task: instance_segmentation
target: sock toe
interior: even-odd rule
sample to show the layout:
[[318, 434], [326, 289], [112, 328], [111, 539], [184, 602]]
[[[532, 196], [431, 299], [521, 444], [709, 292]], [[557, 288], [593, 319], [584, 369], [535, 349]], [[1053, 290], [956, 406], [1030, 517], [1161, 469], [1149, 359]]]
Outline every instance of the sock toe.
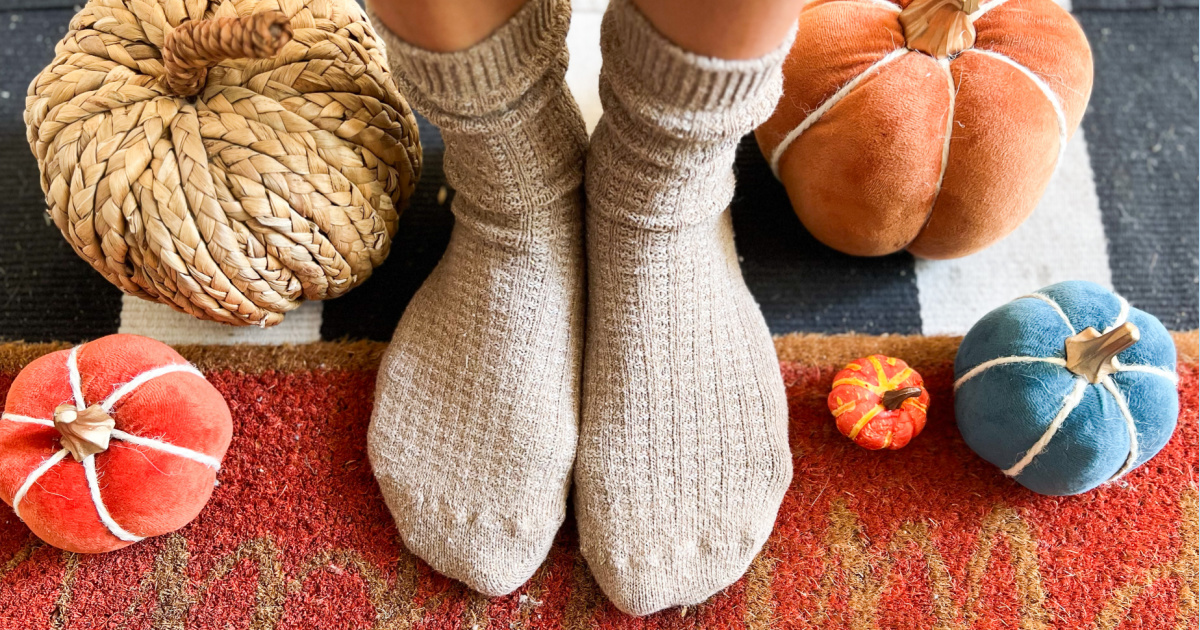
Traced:
[[697, 553], [670, 558], [646, 556], [633, 561], [613, 559], [607, 560], [606, 570], [592, 569], [598, 584], [617, 608], [630, 615], [644, 616], [670, 608], [700, 604], [737, 581], [746, 571], [765, 541], [765, 535], [762, 540], [751, 540], [742, 545], [735, 542], [733, 549], [703, 551], [693, 540], [691, 546]]
[[587, 520], [581, 531], [582, 552], [599, 586], [617, 608], [631, 615], [644, 616], [669, 608], [699, 604], [728, 587], [742, 577], [762, 548], [773, 529], [777, 509], [787, 486], [788, 474], [779, 476], [778, 483], [763, 484], [769, 491], [759, 504], [775, 509], [729, 511], [708, 520], [707, 524], [682, 531], [666, 527], [653, 533]]
[[[377, 473], [377, 478], [406, 549], [424, 560], [438, 573], [462, 582], [472, 589], [490, 597], [506, 595], [523, 585], [541, 565], [565, 516], [560, 506], [544, 506], [509, 504], [504, 512], [498, 512], [495, 506], [480, 506], [472, 499], [487, 491], [481, 489], [476, 493], [450, 493], [431, 488], [417, 489], [408, 486], [395, 476]], [[553, 513], [557, 507], [558, 518], [545, 516], [547, 512]]]

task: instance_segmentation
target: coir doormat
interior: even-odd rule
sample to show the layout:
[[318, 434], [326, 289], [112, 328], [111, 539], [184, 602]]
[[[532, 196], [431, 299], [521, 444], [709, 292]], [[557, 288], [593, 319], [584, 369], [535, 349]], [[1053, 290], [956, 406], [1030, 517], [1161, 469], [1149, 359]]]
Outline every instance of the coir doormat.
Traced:
[[[773, 536], [744, 579], [702, 605], [637, 619], [624, 616], [604, 600], [581, 560], [570, 518], [545, 565], [522, 590], [490, 601], [434, 573], [402, 548], [372, 478], [364, 448], [380, 344], [320, 344], [290, 348], [180, 348], [229, 399], [236, 431], [212, 500], [195, 522], [178, 532], [97, 557], [65, 553], [39, 543], [7, 507], [0, 506], [0, 628], [310, 629], [721, 628], [1197, 628], [1197, 392], [1196, 335], [1179, 335], [1182, 414], [1177, 432], [1159, 456], [1121, 482], [1079, 497], [1037, 497], [970, 453], [957, 434], [952, 415], [951, 380], [956, 339], [905, 337], [784, 337], [778, 342], [791, 408], [791, 437], [796, 473]], [[923, 373], [932, 396], [928, 427], [906, 449], [894, 452], [867, 452], [838, 434], [824, 402], [833, 374], [847, 361], [874, 351], [903, 357]], [[0, 345], [0, 393], [5, 392], [20, 366], [55, 346]]]

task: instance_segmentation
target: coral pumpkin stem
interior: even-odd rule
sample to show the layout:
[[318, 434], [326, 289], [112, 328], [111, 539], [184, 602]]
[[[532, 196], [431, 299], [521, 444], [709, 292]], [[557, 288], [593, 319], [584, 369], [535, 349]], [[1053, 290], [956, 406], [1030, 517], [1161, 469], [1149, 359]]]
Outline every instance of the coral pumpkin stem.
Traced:
[[919, 386], [886, 391], [882, 397], [882, 403], [885, 408], [889, 410], [894, 410], [900, 407], [906, 399], [921, 396], [922, 390]]
[[905, 38], [905, 46], [912, 50], [923, 52], [939, 59], [948, 58], [974, 46], [976, 33], [971, 16], [979, 7], [979, 0], [913, 0], [899, 15]]
[[100, 405], [95, 404], [80, 410], [70, 403], [64, 403], [55, 409], [53, 417], [54, 428], [60, 433], [60, 445], [69, 452], [76, 461], [81, 462], [87, 457], [107, 450], [112, 432], [116, 423]]
[[225, 60], [242, 58], [261, 59], [273, 57], [291, 39], [292, 33], [288, 17], [280, 11], [268, 11], [241, 18], [215, 18], [185, 22], [166, 34], [162, 50], [166, 85], [173, 94], [182, 97], [194, 96], [202, 89], [209, 68]]
[[1106, 376], [1119, 370], [1116, 360], [1118, 354], [1137, 343], [1140, 338], [1140, 331], [1132, 322], [1125, 323], [1102, 335], [1094, 328], [1090, 327], [1071, 337], [1066, 340], [1066, 366], [1068, 370], [1085, 378], [1093, 384], [1100, 383]]

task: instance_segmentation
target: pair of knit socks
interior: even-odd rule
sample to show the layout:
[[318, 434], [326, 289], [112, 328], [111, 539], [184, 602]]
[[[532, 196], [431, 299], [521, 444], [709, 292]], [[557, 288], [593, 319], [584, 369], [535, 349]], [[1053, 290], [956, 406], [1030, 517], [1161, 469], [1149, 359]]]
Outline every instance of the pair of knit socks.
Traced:
[[448, 250], [406, 310], [380, 368], [368, 446], [373, 469], [406, 546], [435, 569], [489, 596], [508, 593], [522, 585], [543, 562], [564, 516], [572, 478], [582, 551], [600, 587], [620, 609], [638, 615], [702, 601], [740, 578], [768, 536], [791, 475], [783, 385], [768, 329], [740, 274], [728, 209], [734, 186], [732, 164], [739, 139], [770, 115], [781, 92], [780, 67], [790, 41], [759, 60], [729, 61], [689, 54], [664, 39], [629, 0], [613, 0], [603, 21], [601, 95], [605, 112], [589, 144], [581, 116], [564, 82], [570, 4], [565, 0], [530, 0], [507, 23], [478, 45], [455, 53], [432, 53], [403, 42], [377, 21], [397, 79], [418, 110], [443, 131], [446, 177], [457, 192], [451, 207], [456, 219]]

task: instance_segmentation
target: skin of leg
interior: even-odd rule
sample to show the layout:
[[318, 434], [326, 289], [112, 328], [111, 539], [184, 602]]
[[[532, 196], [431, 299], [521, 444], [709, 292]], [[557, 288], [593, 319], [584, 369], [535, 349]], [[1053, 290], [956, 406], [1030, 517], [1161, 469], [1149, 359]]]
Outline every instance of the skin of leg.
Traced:
[[466, 49], [480, 42], [511, 18], [527, 0], [373, 0], [372, 8], [383, 23], [403, 39], [419, 47], [435, 52], [452, 52]]
[[635, 4], [660, 33], [680, 47], [697, 54], [725, 59], [750, 59], [764, 55], [778, 46], [794, 23], [805, 0], [634, 0]]

